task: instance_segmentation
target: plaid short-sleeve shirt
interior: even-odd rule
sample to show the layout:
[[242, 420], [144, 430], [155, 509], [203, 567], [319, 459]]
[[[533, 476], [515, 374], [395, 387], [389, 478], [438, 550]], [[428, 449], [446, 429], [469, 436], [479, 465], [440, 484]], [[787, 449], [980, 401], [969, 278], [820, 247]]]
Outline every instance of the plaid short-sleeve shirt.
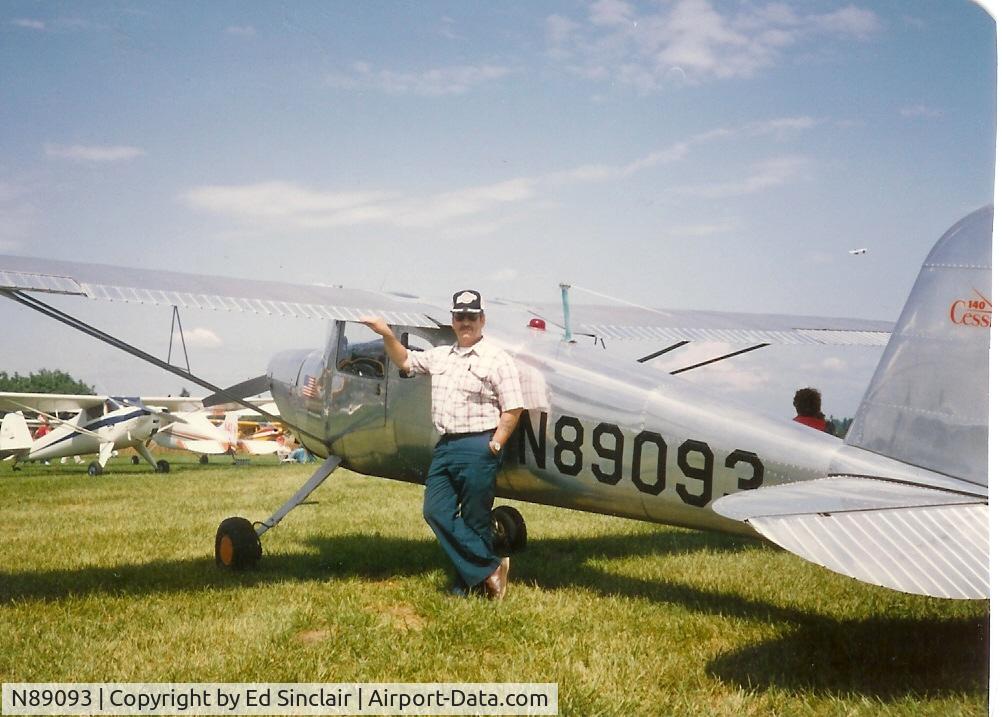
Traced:
[[444, 434], [477, 432], [493, 429], [498, 425], [500, 413], [524, 406], [517, 369], [513, 360], [505, 351], [495, 346], [485, 337], [471, 347], [461, 348], [457, 345], [442, 346], [426, 351], [408, 351], [408, 363], [411, 375], [431, 374], [432, 387], [432, 420], [438, 432]]

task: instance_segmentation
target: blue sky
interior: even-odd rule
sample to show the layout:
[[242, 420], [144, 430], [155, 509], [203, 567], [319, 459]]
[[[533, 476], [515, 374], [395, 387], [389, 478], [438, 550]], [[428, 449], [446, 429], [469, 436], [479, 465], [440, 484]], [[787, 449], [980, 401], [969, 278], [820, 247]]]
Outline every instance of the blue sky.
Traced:
[[[437, 299], [461, 284], [512, 298], [556, 300], [560, 280], [650, 306], [896, 318], [927, 249], [954, 220], [992, 200], [995, 150], [995, 28], [991, 17], [967, 2], [735, 2], [367, 3], [67, 3], [6, 1], [0, 13], [0, 252], [178, 270], [409, 291]], [[8, 339], [0, 349], [0, 367], [21, 371], [60, 366], [110, 392], [177, 391], [177, 380], [38, 320], [12, 304], [0, 307]], [[821, 383], [831, 414], [852, 415], [879, 352], [813, 350], [710, 370], [698, 379], [785, 414], [792, 381]], [[259, 324], [235, 317], [188, 313], [183, 320], [198, 367], [223, 384], [257, 373], [275, 346], [321, 344], [320, 325]], [[75, 303], [66, 306], [153, 349], [166, 346], [171, 314]]]

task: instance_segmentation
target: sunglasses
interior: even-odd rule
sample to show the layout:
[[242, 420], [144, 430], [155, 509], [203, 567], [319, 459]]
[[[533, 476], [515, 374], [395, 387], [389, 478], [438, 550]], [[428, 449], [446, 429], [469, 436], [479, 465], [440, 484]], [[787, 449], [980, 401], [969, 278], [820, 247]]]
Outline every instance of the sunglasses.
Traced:
[[460, 313], [453, 313], [453, 321], [459, 322], [468, 320], [471, 321], [475, 321], [480, 318], [480, 313], [476, 313], [464, 312]]

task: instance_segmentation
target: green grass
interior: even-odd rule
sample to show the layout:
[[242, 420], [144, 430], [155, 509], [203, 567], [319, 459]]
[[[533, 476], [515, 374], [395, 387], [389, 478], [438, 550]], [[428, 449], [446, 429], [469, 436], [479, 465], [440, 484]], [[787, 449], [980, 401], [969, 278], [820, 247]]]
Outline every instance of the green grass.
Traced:
[[446, 596], [447, 566], [421, 516], [422, 488], [339, 471], [263, 539], [265, 554], [257, 570], [240, 574], [220, 572], [212, 561], [212, 543], [218, 521], [234, 514], [263, 520], [305, 480], [312, 468], [257, 459], [249, 466], [181, 464], [175, 455], [172, 474], [161, 476], [118, 457], [98, 479], [73, 466], [29, 466], [17, 473], [0, 463], [0, 502], [3, 518], [0, 565], [0, 681], [328, 681], [526, 681], [559, 683], [561, 714], [604, 715], [920, 715], [983, 714], [987, 708], [987, 602], [952, 602], [903, 595], [845, 579], [756, 541], [521, 504], [530, 532], [529, 547], [513, 559], [512, 586], [503, 604]]

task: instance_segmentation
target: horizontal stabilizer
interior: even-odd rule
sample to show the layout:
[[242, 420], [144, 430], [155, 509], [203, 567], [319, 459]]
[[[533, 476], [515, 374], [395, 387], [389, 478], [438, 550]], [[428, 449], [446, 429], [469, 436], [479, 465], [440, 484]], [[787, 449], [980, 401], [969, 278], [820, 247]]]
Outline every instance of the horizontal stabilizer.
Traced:
[[200, 454], [213, 455], [219, 455], [227, 452], [227, 448], [222, 445], [219, 441], [209, 440], [197, 440], [175, 439], [176, 446], [169, 445], [169, 437], [165, 437], [162, 443], [160, 439], [160, 433], [155, 438], [156, 442], [167, 447], [174, 447]]
[[955, 599], [988, 599], [989, 590], [988, 498], [866, 478], [838, 476], [824, 479], [762, 489], [721, 498], [712, 505], [716, 513], [748, 523], [767, 539], [807, 560], [858, 580], [908, 593]]
[[239, 445], [248, 453], [252, 455], [266, 455], [276, 453], [279, 447], [277, 441], [263, 440], [242, 440]]

